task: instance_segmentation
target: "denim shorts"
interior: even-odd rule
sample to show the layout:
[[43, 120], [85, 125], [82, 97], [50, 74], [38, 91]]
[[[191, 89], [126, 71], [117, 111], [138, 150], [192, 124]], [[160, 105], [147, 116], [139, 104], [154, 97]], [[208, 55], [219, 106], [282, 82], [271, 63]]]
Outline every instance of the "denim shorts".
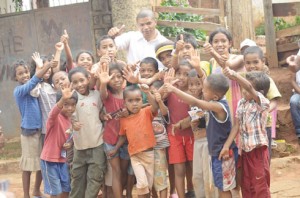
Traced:
[[124, 160], [128, 160], [130, 159], [129, 157], [128, 148], [128, 144], [123, 144], [120, 148], [118, 152], [113, 156], [111, 157], [107, 155], [107, 152], [113, 150], [116, 146], [117, 145], [112, 145], [104, 142], [104, 150], [106, 154], [108, 160], [112, 159], [116, 157], [119, 157]]
[[54, 195], [52, 196], [58, 195], [64, 192], [70, 192], [71, 190], [69, 172], [67, 163], [48, 162], [48, 161], [41, 160], [41, 169], [44, 185], [44, 190], [45, 194]]

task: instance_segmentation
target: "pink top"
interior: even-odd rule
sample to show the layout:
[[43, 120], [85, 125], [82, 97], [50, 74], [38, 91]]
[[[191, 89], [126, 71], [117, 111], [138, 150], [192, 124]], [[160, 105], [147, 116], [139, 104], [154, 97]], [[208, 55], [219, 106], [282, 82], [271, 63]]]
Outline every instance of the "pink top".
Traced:
[[[120, 129], [120, 124], [119, 120], [117, 120], [113, 118], [114, 119], [109, 120], [106, 122], [103, 134], [103, 138], [104, 142], [109, 144], [114, 145], [116, 144], [118, 140], [118, 136]], [[125, 100], [114, 97], [110, 91], [108, 89], [108, 96], [107, 98], [103, 103], [107, 113], [111, 113], [115, 112], [120, 109], [124, 107], [124, 101]]]
[[[182, 101], [180, 98], [173, 93], [170, 93], [170, 94], [167, 99], [167, 103], [170, 115], [170, 124], [168, 124], [167, 129], [168, 133], [171, 133], [172, 129], [172, 125], [175, 124], [179, 121], [189, 116], [188, 111], [190, 110], [190, 106]], [[193, 133], [191, 128], [189, 126], [189, 128], [174, 132], [178, 135], [183, 136], [193, 136]]]
[[46, 135], [44, 144], [40, 159], [47, 161], [52, 162], [66, 163], [66, 158], [61, 157], [61, 152], [63, 148], [63, 144], [67, 141], [68, 135], [64, 132], [71, 127], [71, 122], [70, 118], [66, 117], [61, 114], [60, 113], [61, 109], [59, 109], [56, 104], [52, 109], [49, 115], [46, 127]]

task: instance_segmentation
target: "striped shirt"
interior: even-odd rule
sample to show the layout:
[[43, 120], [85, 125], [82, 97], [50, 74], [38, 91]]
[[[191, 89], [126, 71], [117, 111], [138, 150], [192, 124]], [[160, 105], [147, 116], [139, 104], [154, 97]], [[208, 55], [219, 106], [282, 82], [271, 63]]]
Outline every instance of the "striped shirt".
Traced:
[[242, 146], [243, 151], [248, 152], [252, 151], [254, 148], [265, 145], [268, 146], [268, 139], [266, 130], [266, 126], [269, 106], [269, 100], [263, 96], [260, 92], [257, 92], [258, 96], [260, 99], [260, 104], [256, 103], [254, 100], [248, 101], [243, 98], [239, 101], [236, 116], [239, 120], [240, 128], [240, 139]]

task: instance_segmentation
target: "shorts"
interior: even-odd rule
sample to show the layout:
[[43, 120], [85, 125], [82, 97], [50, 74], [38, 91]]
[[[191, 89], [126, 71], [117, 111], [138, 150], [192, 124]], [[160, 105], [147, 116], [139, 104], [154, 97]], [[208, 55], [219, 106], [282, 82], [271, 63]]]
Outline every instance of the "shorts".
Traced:
[[153, 185], [154, 171], [154, 152], [153, 150], [151, 151], [146, 151], [135, 154], [131, 156], [131, 159], [132, 167], [134, 171], [136, 178], [137, 182], [136, 186], [138, 195], [143, 195], [148, 194], [151, 190]]
[[21, 135], [21, 145], [22, 153], [20, 161], [20, 167], [22, 171], [39, 171], [41, 170], [40, 165], [40, 158], [42, 147], [41, 133], [35, 133], [35, 134], [27, 136]]
[[233, 151], [234, 154], [227, 160], [219, 160], [218, 157], [220, 156], [213, 156], [211, 157], [212, 165], [212, 169], [215, 187], [216, 186], [219, 190], [224, 191], [228, 191], [234, 189], [236, 186], [236, 167], [238, 155], [238, 151], [237, 148], [234, 148]]
[[48, 194], [53, 196], [58, 195], [64, 192], [70, 192], [71, 190], [69, 172], [67, 163], [48, 162], [48, 161], [41, 160], [41, 165], [42, 175], [44, 183], [44, 190], [45, 194]]
[[172, 134], [168, 133], [169, 140], [170, 142], [170, 146], [168, 150], [169, 158], [169, 164], [185, 163], [187, 161], [191, 161], [193, 160], [193, 156], [194, 138], [191, 136], [181, 136], [177, 135], [173, 136]]
[[168, 164], [166, 156], [166, 150], [164, 149], [154, 149], [154, 187], [156, 191], [161, 191], [167, 188], [168, 188], [168, 181], [167, 174]]
[[116, 146], [117, 145], [112, 145], [104, 142], [104, 149], [106, 156], [108, 160], [111, 159], [116, 158], [114, 157], [119, 157], [124, 160], [128, 160], [130, 159], [128, 151], [128, 144], [123, 144], [120, 148], [119, 150], [114, 156], [110, 157], [107, 155], [107, 152], [113, 150]]

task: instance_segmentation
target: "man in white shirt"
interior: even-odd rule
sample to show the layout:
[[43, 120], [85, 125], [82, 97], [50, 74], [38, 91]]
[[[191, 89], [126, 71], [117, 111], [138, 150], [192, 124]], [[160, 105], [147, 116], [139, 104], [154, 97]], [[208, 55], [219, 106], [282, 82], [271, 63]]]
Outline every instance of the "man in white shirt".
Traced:
[[[155, 51], [155, 47], [159, 44], [168, 40], [163, 36], [160, 33], [156, 28], [157, 23], [156, 22], [154, 13], [148, 9], [143, 9], [137, 14], [136, 20], [139, 31], [131, 31], [126, 33], [122, 33], [125, 26], [123, 24], [121, 28], [115, 27], [111, 28], [108, 33], [110, 37], [114, 38], [116, 44], [119, 50], [125, 50], [127, 53], [127, 62], [130, 64], [134, 64], [139, 61], [146, 57], [151, 57], [156, 58]], [[159, 70], [162, 70], [164, 67], [161, 62], [157, 61], [159, 62]]]

